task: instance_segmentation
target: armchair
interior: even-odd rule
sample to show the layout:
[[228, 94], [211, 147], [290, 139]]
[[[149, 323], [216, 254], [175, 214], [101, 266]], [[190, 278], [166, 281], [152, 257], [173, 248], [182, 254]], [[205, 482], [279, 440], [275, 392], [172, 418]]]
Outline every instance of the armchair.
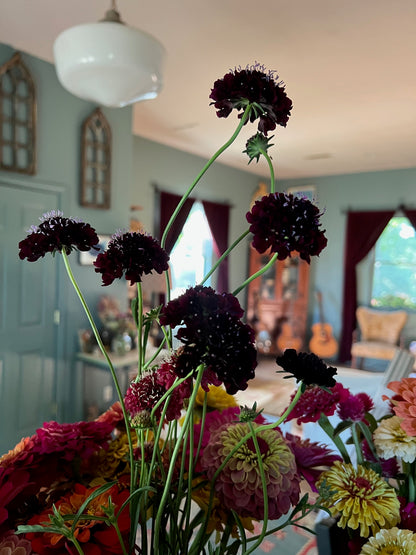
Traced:
[[354, 332], [351, 353], [351, 366], [355, 368], [362, 368], [363, 362], [365, 358], [392, 360], [399, 346], [403, 347], [400, 335], [407, 321], [407, 313], [403, 310], [389, 311], [385, 311], [370, 309], [366, 307], [360, 307], [355, 311], [359, 329]]

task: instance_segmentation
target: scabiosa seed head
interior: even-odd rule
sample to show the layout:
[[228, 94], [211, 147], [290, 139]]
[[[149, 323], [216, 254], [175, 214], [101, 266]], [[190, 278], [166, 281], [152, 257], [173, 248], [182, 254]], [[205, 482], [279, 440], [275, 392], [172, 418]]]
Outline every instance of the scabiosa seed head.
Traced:
[[270, 147], [274, 146], [268, 142], [274, 137], [267, 138], [263, 133], [258, 133], [246, 141], [246, 150], [242, 152], [247, 154], [249, 158], [249, 164], [255, 158], [257, 163], [261, 155], [264, 155]]
[[100, 242], [97, 233], [90, 225], [75, 219], [63, 217], [63, 213], [57, 209], [44, 214], [40, 219], [41, 223], [37, 226], [32, 225], [28, 232], [28, 236], [19, 243], [19, 256], [23, 261], [26, 257], [28, 261], [35, 261], [49, 253], [64, 252], [69, 255], [73, 250], [84, 251], [88, 251], [94, 248]]
[[238, 111], [240, 119], [247, 105], [251, 105], [249, 120], [253, 122], [259, 119], [258, 130], [266, 135], [268, 131], [272, 131], [277, 125], [286, 126], [292, 107], [292, 102], [285, 92], [284, 85], [274, 71], [267, 71], [263, 65], [256, 63], [243, 69], [240, 67], [230, 71], [214, 83], [210, 96], [217, 111], [217, 116], [227, 118], [234, 109]]
[[116, 278], [121, 279], [124, 273], [126, 279], [130, 280], [130, 284], [141, 282], [143, 274], [149, 274], [154, 271], [160, 274], [164, 271], [168, 269], [168, 263], [169, 257], [167, 253], [160, 245], [158, 241], [149, 235], [136, 232], [120, 232], [112, 236], [107, 249], [104, 253], [100, 253], [94, 263], [95, 271], [102, 274], [103, 285], [110, 285]]
[[292, 251], [297, 251], [300, 257], [310, 263], [310, 256], [317, 256], [327, 246], [327, 239], [324, 234], [325, 230], [320, 229], [321, 224], [320, 219], [322, 215], [318, 208], [309, 199], [280, 192], [266, 195], [254, 203], [251, 211], [246, 214], [246, 219], [250, 225], [249, 229], [253, 236], [252, 245], [259, 253], [263, 253], [269, 249], [271, 253], [277, 253], [279, 261], [291, 256]]

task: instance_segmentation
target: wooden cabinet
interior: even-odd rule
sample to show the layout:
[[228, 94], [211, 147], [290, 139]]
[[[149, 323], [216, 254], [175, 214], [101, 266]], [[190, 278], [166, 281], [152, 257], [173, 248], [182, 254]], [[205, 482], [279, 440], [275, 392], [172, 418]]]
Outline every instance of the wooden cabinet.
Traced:
[[[248, 287], [247, 310], [247, 322], [256, 330], [256, 340], [258, 351], [262, 353], [276, 355], [288, 348], [299, 350], [305, 350], [305, 341], [308, 301], [309, 271], [309, 264], [300, 258], [297, 253], [292, 253], [292, 257], [282, 261], [278, 261], [263, 274], [251, 282]], [[249, 276], [263, 267], [272, 257], [268, 254], [260, 254], [250, 246], [249, 265]]]

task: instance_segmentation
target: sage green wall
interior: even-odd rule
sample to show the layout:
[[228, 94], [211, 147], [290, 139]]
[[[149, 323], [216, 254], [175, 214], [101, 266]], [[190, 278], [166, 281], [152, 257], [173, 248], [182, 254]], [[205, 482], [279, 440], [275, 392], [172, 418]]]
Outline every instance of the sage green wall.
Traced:
[[[138, 213], [147, 232], [154, 233], [154, 218], [155, 186], [162, 190], [178, 194], [182, 194], [186, 191], [205, 164], [207, 160], [139, 137], [134, 137], [134, 168], [135, 182], [132, 189], [132, 204], [137, 204], [143, 206], [143, 211]], [[248, 226], [245, 216], [250, 206], [251, 197], [257, 188], [261, 178], [250, 173], [235, 169], [217, 162], [211, 167], [198, 184], [192, 196], [197, 199], [219, 202], [226, 202], [231, 204], [229, 242], [230, 244], [246, 231]], [[244, 239], [230, 257], [230, 290], [234, 290], [243, 280], [247, 276], [249, 239]], [[245, 304], [245, 292], [239, 295], [240, 303]]]
[[[95, 210], [83, 208], [79, 205], [80, 143], [82, 122], [97, 106], [91, 103], [78, 99], [64, 90], [58, 82], [53, 65], [32, 56], [22, 53], [23, 60], [29, 69], [35, 82], [37, 99], [37, 152], [38, 168], [35, 176], [25, 176], [10, 172], [1, 172], [2, 178], [8, 179], [12, 185], [17, 181], [41, 187], [45, 185], [58, 186], [62, 191], [62, 207], [49, 207], [62, 209], [65, 216], [76, 217], [91, 224], [99, 233], [112, 234], [117, 229], [129, 226], [129, 202], [132, 180], [132, 142], [131, 125], [132, 111], [129, 107], [121, 109], [102, 109], [112, 129], [112, 198], [110, 210]], [[69, 388], [74, 385], [73, 366], [73, 357], [77, 347], [77, 330], [89, 326], [78, 299], [68, 281], [60, 258], [55, 257], [60, 267], [61, 309], [61, 336], [60, 355], [63, 370], [69, 381], [62, 386], [60, 402], [60, 419], [67, 419], [75, 415], [80, 418], [79, 406], [74, 406], [68, 395]], [[102, 288], [100, 279], [91, 266], [79, 266], [77, 253], [73, 253], [70, 258], [74, 273], [92, 309], [94, 309], [101, 294], [111, 294], [126, 303], [125, 282], [120, 282], [108, 288]], [[0, 44], [0, 65], [6, 62], [15, 51], [9, 46]], [[42, 264], [41, 259], [35, 264]]]
[[[307, 185], [312, 185], [316, 186], [318, 204], [325, 212], [322, 218], [324, 228], [327, 230], [328, 246], [321, 254], [318, 260], [312, 261], [311, 295], [316, 290], [323, 293], [325, 319], [333, 326], [335, 336], [339, 338], [341, 325], [343, 285], [344, 244], [346, 224], [346, 210], [362, 210], [395, 209], [401, 204], [412, 208], [416, 208], [416, 168], [408, 169], [313, 178], [298, 180], [282, 180], [282, 186], [287, 187], [300, 187]], [[416, 338], [416, 315], [411, 315], [404, 331], [404, 335], [408, 340]], [[309, 318], [310, 323], [319, 319], [318, 310], [316, 304], [311, 302]], [[361, 297], [360, 301], [367, 304], [370, 299]]]

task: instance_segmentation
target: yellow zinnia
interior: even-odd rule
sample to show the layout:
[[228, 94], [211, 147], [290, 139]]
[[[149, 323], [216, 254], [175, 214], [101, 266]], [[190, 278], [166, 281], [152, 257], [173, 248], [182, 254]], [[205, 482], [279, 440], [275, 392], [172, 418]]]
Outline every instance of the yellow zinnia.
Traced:
[[416, 534], [409, 530], [394, 527], [387, 530], [385, 529], [381, 530], [364, 545], [361, 551], [360, 555], [416, 555]]
[[353, 529], [360, 528], [360, 535], [367, 538], [370, 534], [370, 529], [373, 534], [377, 532], [382, 528], [389, 528], [396, 525], [400, 519], [399, 509], [400, 505], [395, 490], [375, 472], [360, 465], [355, 469], [352, 464], [336, 461], [331, 469], [322, 473], [317, 485], [323, 498], [322, 505], [330, 510], [333, 516], [339, 513], [341, 517], [338, 524], [342, 528], [349, 527]]

